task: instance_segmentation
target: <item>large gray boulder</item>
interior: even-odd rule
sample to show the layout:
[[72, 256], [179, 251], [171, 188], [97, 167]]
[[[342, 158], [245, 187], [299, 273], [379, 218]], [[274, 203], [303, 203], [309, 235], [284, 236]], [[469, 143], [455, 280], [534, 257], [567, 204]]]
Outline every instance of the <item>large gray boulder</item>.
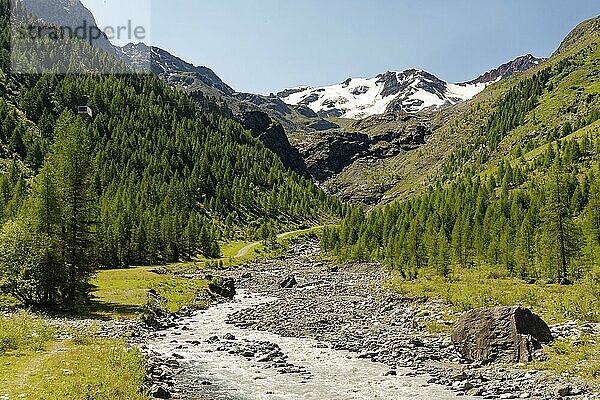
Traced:
[[540, 317], [523, 307], [509, 307], [483, 308], [469, 311], [463, 314], [456, 323], [452, 336], [452, 341], [465, 359], [472, 362], [478, 361], [483, 362], [499, 361], [504, 362], [531, 362], [534, 352], [553, 339], [549, 327]]
[[216, 279], [209, 283], [209, 289], [212, 293], [228, 299], [233, 299], [236, 294], [236, 289], [235, 280], [228, 278], [230, 279]]

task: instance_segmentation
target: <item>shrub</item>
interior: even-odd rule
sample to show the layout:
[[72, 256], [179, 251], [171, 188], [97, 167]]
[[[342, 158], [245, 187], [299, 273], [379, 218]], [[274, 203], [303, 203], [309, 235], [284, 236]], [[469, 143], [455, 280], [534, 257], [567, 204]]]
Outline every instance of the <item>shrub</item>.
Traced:
[[12, 316], [4, 316], [0, 317], [0, 355], [10, 351], [38, 351], [43, 350], [46, 344], [55, 337], [55, 329], [42, 319], [27, 312], [23, 312]]

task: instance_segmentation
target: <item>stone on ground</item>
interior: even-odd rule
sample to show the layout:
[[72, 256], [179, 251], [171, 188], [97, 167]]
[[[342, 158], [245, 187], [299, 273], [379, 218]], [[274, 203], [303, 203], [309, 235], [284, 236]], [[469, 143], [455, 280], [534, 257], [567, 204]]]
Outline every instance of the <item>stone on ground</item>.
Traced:
[[494, 361], [509, 362], [528, 362], [532, 360], [534, 352], [553, 340], [552, 335], [548, 326], [541, 318], [528, 309], [519, 307], [510, 307], [482, 308], [469, 311], [463, 314], [456, 323], [452, 336], [452, 341], [466, 360], [473, 362], [490, 362]]

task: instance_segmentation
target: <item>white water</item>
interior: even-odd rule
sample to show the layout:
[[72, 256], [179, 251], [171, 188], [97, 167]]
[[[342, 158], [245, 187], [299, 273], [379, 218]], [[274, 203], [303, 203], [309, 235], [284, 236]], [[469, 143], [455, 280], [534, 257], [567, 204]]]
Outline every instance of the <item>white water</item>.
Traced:
[[[217, 390], [212, 395], [217, 399], [262, 400], [313, 400], [392, 399], [438, 400], [457, 399], [456, 395], [439, 386], [426, 384], [427, 377], [407, 377], [408, 369], [397, 369], [398, 376], [384, 376], [390, 369], [385, 365], [358, 358], [356, 353], [320, 348], [317, 341], [308, 339], [288, 338], [269, 333], [237, 328], [225, 323], [227, 316], [240, 310], [258, 306], [276, 300], [267, 297], [242, 293], [236, 297], [236, 301], [215, 306], [205, 311], [200, 312], [186, 320], [190, 329], [186, 331], [176, 328], [165, 332], [163, 336], [155, 339], [150, 343], [150, 348], [162, 354], [169, 355], [176, 353], [184, 357], [181, 365], [185, 368], [184, 377], [186, 381], [197, 382], [208, 381], [212, 383], [211, 390]], [[277, 344], [288, 357], [288, 362], [297, 366], [301, 366], [311, 373], [311, 379], [295, 374], [282, 374], [275, 369], [265, 369], [265, 365], [238, 355], [215, 351], [219, 345], [207, 343], [207, 339], [213, 336], [222, 337], [230, 332], [239, 340], [266, 341]], [[186, 341], [201, 341], [198, 346], [188, 345]], [[181, 344], [189, 346], [183, 349], [176, 349]]]

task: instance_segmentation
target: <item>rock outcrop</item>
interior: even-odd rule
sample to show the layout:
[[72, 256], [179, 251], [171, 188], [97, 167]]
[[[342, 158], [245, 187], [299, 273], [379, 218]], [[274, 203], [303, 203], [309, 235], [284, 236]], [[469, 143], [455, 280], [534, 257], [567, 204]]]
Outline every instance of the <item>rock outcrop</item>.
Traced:
[[536, 66], [545, 61], [545, 58], [537, 58], [530, 54], [528, 54], [517, 58], [500, 66], [497, 68], [485, 73], [473, 80], [465, 83], [466, 84], [473, 84], [494, 82], [498, 80], [507, 79], [516, 74], [527, 70]]
[[298, 285], [298, 283], [295, 276], [293, 275], [290, 276], [285, 279], [285, 280], [280, 283], [280, 287], [284, 289], [290, 289]]
[[291, 145], [282, 125], [276, 122], [266, 113], [259, 111], [251, 111], [243, 115], [242, 123], [244, 127], [252, 132], [253, 136], [259, 139], [269, 149], [279, 156], [285, 166], [304, 176], [308, 176], [306, 165], [298, 150]]
[[308, 125], [308, 127], [317, 131], [323, 131], [340, 128], [340, 126], [329, 121], [322, 119], [319, 120], [314, 122]]
[[527, 362], [532, 360], [534, 351], [553, 340], [549, 327], [540, 317], [523, 307], [498, 307], [471, 310], [463, 314], [456, 323], [452, 336], [452, 341], [459, 350], [463, 357], [469, 361], [490, 362], [496, 361], [509, 362]]
[[[353, 124], [349, 127], [329, 130], [325, 132], [315, 132], [290, 135], [292, 144], [298, 149], [306, 164], [307, 170], [314, 179], [323, 184], [327, 190], [336, 195], [340, 195], [340, 191], [326, 182], [337, 176], [348, 167], [356, 163], [369, 163], [379, 160], [384, 160], [415, 149], [426, 142], [426, 137], [432, 134], [429, 119], [423, 116], [415, 116], [408, 114], [402, 115], [389, 115], [376, 117]], [[346, 201], [350, 200], [347, 196], [341, 195], [342, 200]], [[356, 192], [355, 188], [349, 188], [348, 193]]]

